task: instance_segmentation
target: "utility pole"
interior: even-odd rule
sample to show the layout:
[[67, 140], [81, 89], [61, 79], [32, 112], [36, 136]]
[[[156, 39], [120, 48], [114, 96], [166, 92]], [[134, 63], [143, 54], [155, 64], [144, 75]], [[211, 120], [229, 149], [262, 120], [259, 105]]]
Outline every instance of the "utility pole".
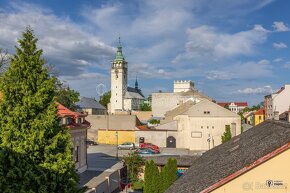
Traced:
[[118, 131], [116, 131], [116, 159], [118, 159]]

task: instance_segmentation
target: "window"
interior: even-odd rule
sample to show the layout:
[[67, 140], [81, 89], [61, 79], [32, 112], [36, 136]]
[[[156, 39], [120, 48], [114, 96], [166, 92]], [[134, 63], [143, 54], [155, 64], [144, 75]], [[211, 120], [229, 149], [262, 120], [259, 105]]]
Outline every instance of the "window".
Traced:
[[207, 126], [207, 129], [209, 129], [209, 126]]
[[203, 129], [203, 126], [201, 126], [201, 129]]
[[77, 121], [78, 124], [81, 124], [82, 122], [82, 118], [78, 118]]
[[214, 129], [214, 126], [212, 126], [212, 129]]
[[259, 116], [259, 117], [260, 122], [262, 117], [260, 116]]
[[66, 120], [66, 124], [70, 124], [72, 121], [70, 117], [67, 117]]
[[210, 111], [204, 111], [204, 114], [210, 114]]
[[79, 162], [79, 146], [76, 146], [75, 149], [75, 162]]

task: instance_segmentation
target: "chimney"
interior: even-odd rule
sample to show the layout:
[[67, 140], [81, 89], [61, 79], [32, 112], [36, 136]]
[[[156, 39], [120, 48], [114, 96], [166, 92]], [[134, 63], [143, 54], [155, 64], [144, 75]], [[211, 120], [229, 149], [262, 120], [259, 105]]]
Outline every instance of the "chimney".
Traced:
[[279, 112], [278, 111], [274, 111], [274, 120], [279, 120]]

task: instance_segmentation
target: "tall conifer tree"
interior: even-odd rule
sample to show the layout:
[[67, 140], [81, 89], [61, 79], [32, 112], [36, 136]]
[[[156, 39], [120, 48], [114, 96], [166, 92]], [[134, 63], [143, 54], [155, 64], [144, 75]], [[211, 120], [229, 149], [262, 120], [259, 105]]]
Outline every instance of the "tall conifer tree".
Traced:
[[16, 47], [16, 53], [11, 59], [11, 64], [0, 79], [0, 89], [3, 95], [3, 99], [0, 103], [0, 192], [20, 192], [31, 193], [38, 192], [47, 193], [58, 192], [67, 193], [78, 192], [81, 190], [77, 186], [78, 176], [74, 168], [74, 164], [72, 160], [70, 136], [67, 129], [59, 125], [60, 120], [57, 115], [57, 110], [55, 100], [55, 79], [49, 76], [47, 70], [44, 66], [44, 60], [42, 57], [42, 50], [38, 50], [36, 45], [37, 40], [34, 36], [32, 29], [27, 28], [23, 35], [22, 39], [18, 39], [19, 47]]

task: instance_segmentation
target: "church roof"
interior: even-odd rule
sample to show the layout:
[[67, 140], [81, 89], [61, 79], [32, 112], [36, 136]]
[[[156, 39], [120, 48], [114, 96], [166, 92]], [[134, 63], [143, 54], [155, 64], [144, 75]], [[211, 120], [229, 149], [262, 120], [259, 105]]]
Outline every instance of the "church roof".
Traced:
[[125, 95], [125, 98], [133, 98], [144, 99], [144, 95], [143, 95], [141, 90], [137, 88], [127, 87], [127, 91]]

